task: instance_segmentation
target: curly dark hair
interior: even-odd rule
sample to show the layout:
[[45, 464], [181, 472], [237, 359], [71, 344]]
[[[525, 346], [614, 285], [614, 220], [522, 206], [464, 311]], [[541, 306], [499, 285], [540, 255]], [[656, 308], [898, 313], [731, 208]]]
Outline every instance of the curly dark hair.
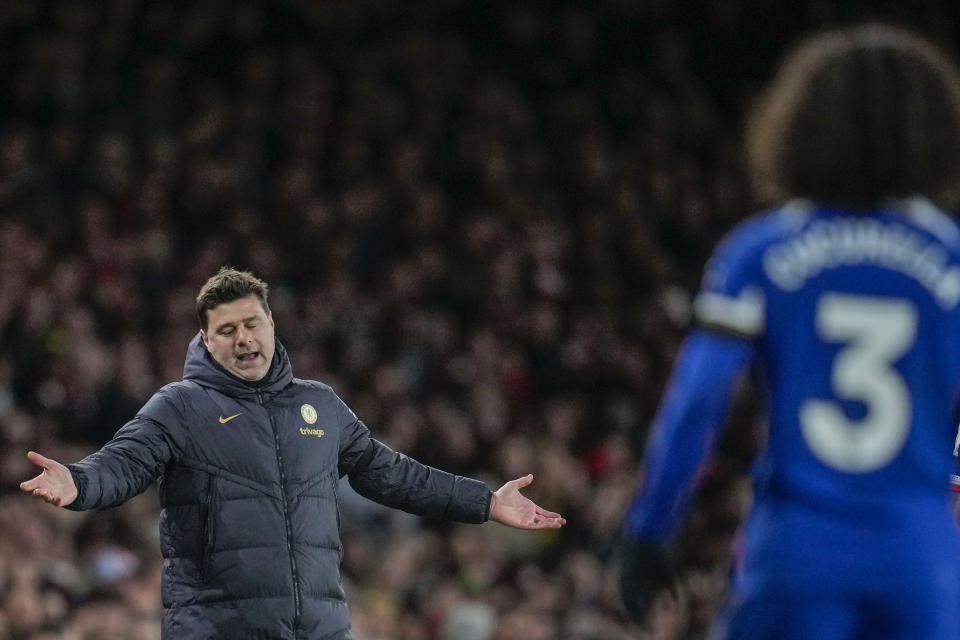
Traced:
[[747, 159], [755, 193], [763, 203], [775, 203], [801, 196], [825, 205], [863, 210], [886, 199], [922, 195], [949, 209], [960, 201], [960, 73], [947, 55], [928, 40], [899, 28], [875, 23], [820, 33], [802, 42], [784, 61], [770, 86], [753, 109], [746, 127]]
[[241, 271], [231, 267], [222, 266], [216, 275], [211, 276], [201, 288], [196, 300], [196, 309], [201, 328], [206, 332], [209, 311], [219, 305], [237, 300], [253, 294], [257, 297], [268, 316], [270, 312], [267, 301], [269, 288], [267, 284], [248, 271]]

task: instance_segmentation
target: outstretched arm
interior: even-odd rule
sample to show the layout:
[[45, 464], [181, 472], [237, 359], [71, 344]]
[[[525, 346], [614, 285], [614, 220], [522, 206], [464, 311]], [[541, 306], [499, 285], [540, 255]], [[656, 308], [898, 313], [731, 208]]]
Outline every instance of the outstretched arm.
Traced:
[[423, 464], [398, 452], [370, 437], [370, 431], [342, 401], [338, 400], [345, 423], [342, 429], [339, 462], [339, 474], [348, 476], [351, 486], [362, 496], [389, 507], [396, 508], [418, 515], [468, 523], [481, 523], [489, 519], [512, 527], [524, 529], [541, 529], [558, 528], [567, 523], [559, 514], [543, 509], [518, 491], [532, 482], [533, 476], [529, 475], [507, 482], [494, 493], [481, 481], [449, 473]]
[[20, 484], [22, 490], [29, 493], [57, 506], [66, 506], [70, 504], [76, 499], [78, 492], [70, 472], [67, 467], [56, 461], [45, 457], [33, 451], [28, 451], [27, 458], [44, 470], [35, 477]]
[[529, 475], [507, 482], [493, 494], [490, 511], [490, 519], [512, 527], [523, 529], [550, 529], [559, 528], [566, 524], [566, 520], [559, 514], [543, 509], [521, 494], [518, 490], [531, 484], [533, 480], [533, 474]]
[[179, 454], [182, 448], [183, 428], [177, 402], [168, 391], [161, 390], [153, 396], [139, 413], [118, 431], [114, 438], [99, 450], [68, 467], [34, 452], [28, 453], [28, 459], [44, 469], [41, 474], [21, 484], [21, 489], [54, 504], [74, 510], [100, 509], [118, 505], [140, 493], [163, 472], [167, 464]]

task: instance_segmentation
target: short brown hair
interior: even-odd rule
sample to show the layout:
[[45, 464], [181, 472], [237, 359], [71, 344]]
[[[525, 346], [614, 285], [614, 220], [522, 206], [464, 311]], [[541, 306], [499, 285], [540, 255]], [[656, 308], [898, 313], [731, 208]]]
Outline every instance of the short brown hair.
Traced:
[[256, 295], [268, 316], [270, 312], [267, 301], [269, 287], [266, 283], [247, 271], [240, 271], [231, 267], [224, 266], [202, 286], [196, 300], [196, 309], [201, 328], [206, 331], [209, 311], [219, 305], [231, 302], [251, 295]]
[[887, 198], [923, 195], [948, 208], [960, 201], [960, 77], [950, 58], [928, 40], [899, 28], [874, 23], [855, 27], [824, 32], [806, 40], [787, 57], [767, 91], [751, 113], [746, 132], [747, 160], [756, 195], [766, 203], [775, 203], [802, 196], [822, 204], [865, 209]]

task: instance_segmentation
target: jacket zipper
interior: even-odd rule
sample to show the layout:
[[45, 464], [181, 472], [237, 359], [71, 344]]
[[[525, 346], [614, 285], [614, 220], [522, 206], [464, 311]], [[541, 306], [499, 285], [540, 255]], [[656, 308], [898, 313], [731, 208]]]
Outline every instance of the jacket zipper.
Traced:
[[[288, 554], [290, 559], [293, 587], [295, 611], [293, 625], [294, 636], [296, 636], [301, 616], [301, 600], [296, 560], [293, 550], [292, 522], [289, 510], [283, 461], [279, 431], [274, 422], [272, 415], [268, 412], [268, 418], [274, 435], [275, 449], [280, 479], [283, 511], [286, 531]], [[261, 392], [257, 391], [258, 404], [263, 405], [263, 400]]]
[[214, 529], [215, 513], [214, 505], [215, 485], [215, 477], [211, 473], [208, 477], [206, 503], [206, 513], [204, 521], [203, 552], [201, 563], [201, 581], [205, 582], [209, 579], [215, 533]]

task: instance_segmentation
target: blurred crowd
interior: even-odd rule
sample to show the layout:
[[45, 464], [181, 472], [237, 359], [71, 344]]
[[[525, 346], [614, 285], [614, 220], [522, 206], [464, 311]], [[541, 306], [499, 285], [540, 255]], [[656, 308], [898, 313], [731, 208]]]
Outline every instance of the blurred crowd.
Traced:
[[[615, 546], [622, 515], [638, 481], [641, 447], [688, 320], [688, 308], [709, 250], [730, 225], [754, 209], [740, 165], [739, 129], [746, 107], [786, 44], [807, 29], [852, 17], [813, 0], [764, 12], [764, 2], [471, 3], [465, 0], [312, 2], [3, 1], [0, 5], [0, 487], [0, 640], [148, 640], [159, 638], [161, 560], [157, 546], [157, 497], [152, 490], [118, 509], [78, 515], [20, 495], [16, 485], [36, 472], [23, 455], [30, 448], [68, 463], [104, 444], [159, 386], [180, 378], [186, 345], [198, 329], [193, 304], [198, 287], [223, 264], [251, 270], [271, 284], [270, 306], [297, 376], [328, 382], [382, 441], [431, 465], [484, 479], [491, 487], [533, 471], [532, 499], [568, 518], [564, 530], [533, 533], [435, 522], [380, 508], [343, 488], [344, 583], [358, 640], [524, 640], [700, 637], [722, 602], [739, 521], [751, 497], [745, 473], [756, 444], [748, 380], [714, 462], [703, 472], [694, 514], [680, 536], [681, 588], [643, 628], [628, 625], [617, 600]], [[945, 41], [952, 8], [926, 2], [909, 17]]]

